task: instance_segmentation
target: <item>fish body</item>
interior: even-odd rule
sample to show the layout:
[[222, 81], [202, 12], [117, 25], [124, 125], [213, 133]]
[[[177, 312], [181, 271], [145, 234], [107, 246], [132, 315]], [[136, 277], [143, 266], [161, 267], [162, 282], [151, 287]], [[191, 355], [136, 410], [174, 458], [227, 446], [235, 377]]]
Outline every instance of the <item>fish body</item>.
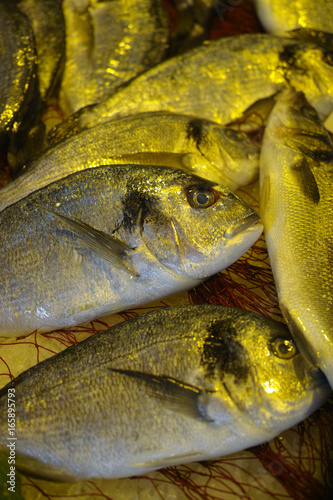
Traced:
[[333, 33], [333, 3], [329, 0], [321, 0], [317, 1], [309, 0], [295, 0], [291, 2], [287, 0], [254, 0], [254, 2], [257, 14], [265, 30], [274, 34], [281, 34], [287, 31], [303, 28], [316, 30]]
[[17, 133], [21, 125], [25, 112], [26, 112], [36, 84], [36, 56], [33, 32], [30, 24], [28, 20], [15, 5], [2, 0], [0, 3], [0, 68], [1, 72], [0, 81], [0, 143], [5, 141], [6, 136]]
[[158, 0], [106, 0], [102, 2], [95, 0], [63, 0], [63, 9], [66, 25], [66, 62], [60, 90], [60, 104], [65, 113], [70, 114], [84, 106], [98, 102], [113, 93], [116, 88], [159, 62], [164, 55], [166, 49], [169, 30], [167, 13], [162, 1]]
[[44, 102], [49, 95], [57, 81], [61, 70], [64, 57], [65, 45], [65, 32], [64, 21], [61, 6], [58, 0], [14, 0], [14, 2], [30, 21], [34, 35], [38, 63], [37, 67], [38, 83], [41, 97]]
[[315, 110], [307, 102], [303, 94], [290, 89], [281, 95], [270, 116], [264, 135], [260, 164], [260, 188], [261, 192], [260, 211], [264, 225], [265, 236], [272, 269], [277, 287], [280, 306], [290, 327], [297, 338], [299, 345], [320, 366], [333, 388], [333, 189], [333, 149], [331, 141]]
[[113, 165], [88, 169], [71, 175], [33, 193], [0, 213], [0, 286], [1, 290], [0, 311], [0, 336], [20, 336], [37, 329], [41, 332], [86, 322], [104, 315], [147, 303], [175, 292], [189, 289], [236, 261], [260, 236], [262, 230], [257, 213], [226, 188], [179, 170], [163, 167], [130, 165], [126, 166]]
[[120, 324], [87, 339], [44, 361], [21, 374], [0, 391], [0, 449], [8, 451], [8, 398], [15, 390], [16, 446], [16, 466], [25, 473], [64, 481], [87, 478], [114, 478], [140, 474], [166, 466], [218, 457], [267, 441], [304, 418], [322, 404], [331, 392], [326, 380], [318, 368], [310, 364], [300, 355], [285, 325], [248, 311], [211, 305], [186, 305], [157, 310]]
[[97, 166], [123, 163], [158, 164], [182, 169], [228, 187], [233, 190], [256, 180], [259, 172], [259, 148], [251, 142], [245, 134], [209, 121], [183, 115], [161, 112], [134, 115], [100, 125], [76, 135], [50, 148], [23, 170], [21, 175], [0, 191], [0, 211], [33, 192], [72, 173]]
[[288, 85], [292, 85], [298, 90], [304, 90], [307, 97], [324, 118], [333, 110], [333, 66], [331, 50], [311, 41], [277, 37], [266, 34], [246, 34], [204, 42], [201, 46], [167, 60], [134, 79], [129, 84], [101, 103], [82, 109], [54, 128], [48, 133], [51, 141], [60, 140], [99, 123], [134, 113], [161, 110], [191, 115], [215, 121], [221, 124], [226, 124], [240, 118], [245, 110], [258, 100], [269, 97]]

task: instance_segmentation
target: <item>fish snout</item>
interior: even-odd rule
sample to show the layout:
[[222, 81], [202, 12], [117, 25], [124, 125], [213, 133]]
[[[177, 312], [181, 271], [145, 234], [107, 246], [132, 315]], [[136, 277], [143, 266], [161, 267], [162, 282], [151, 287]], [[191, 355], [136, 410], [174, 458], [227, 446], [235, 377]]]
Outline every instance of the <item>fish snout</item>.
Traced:
[[255, 226], [257, 230], [261, 224], [260, 225], [261, 220], [260, 216], [255, 212], [254, 213], [240, 220], [234, 224], [233, 224], [226, 230], [225, 235], [226, 238], [231, 238], [246, 230], [254, 227]]

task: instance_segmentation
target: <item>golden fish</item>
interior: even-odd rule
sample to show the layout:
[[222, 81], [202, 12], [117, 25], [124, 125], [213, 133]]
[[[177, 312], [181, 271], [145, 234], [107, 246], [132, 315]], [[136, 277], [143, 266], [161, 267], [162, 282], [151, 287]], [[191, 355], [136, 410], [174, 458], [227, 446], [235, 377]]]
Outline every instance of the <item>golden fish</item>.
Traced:
[[269, 118], [263, 140], [260, 163], [260, 180], [261, 190], [260, 213], [262, 217], [269, 256], [278, 292], [280, 306], [289, 325], [298, 341], [299, 346], [320, 366], [333, 388], [333, 147], [330, 139], [314, 108], [309, 105], [303, 94], [292, 89], [282, 92]]
[[199, 47], [172, 58], [160, 64], [131, 81], [127, 86], [99, 104], [84, 108], [50, 131], [50, 139], [58, 141], [97, 124], [134, 113], [161, 110], [196, 116], [225, 124], [238, 119], [254, 102], [272, 95], [286, 86], [292, 85], [298, 90], [303, 90], [311, 104], [319, 111], [322, 117], [326, 117], [333, 108], [333, 60], [331, 51], [314, 41], [292, 38], [280, 38], [265, 34], [245, 34], [204, 43]]
[[60, 104], [67, 115], [87, 105], [98, 102], [112, 94], [117, 87], [158, 63], [164, 55], [166, 49], [169, 29], [167, 13], [162, 0], [106, 0], [102, 1], [94, 0], [63, 0], [63, 9], [66, 26], [66, 62], [60, 92]]
[[134, 115], [100, 125], [69, 138], [46, 151], [22, 171], [19, 177], [0, 190], [0, 211], [36, 190], [72, 173], [97, 166], [124, 163], [153, 164], [179, 168], [230, 188], [234, 190], [255, 180], [259, 172], [259, 148], [251, 142], [245, 134], [209, 121], [187, 116], [161, 112]]
[[[331, 391], [321, 371], [302, 357], [285, 325], [249, 311], [210, 305], [187, 305], [156, 310], [122, 323], [76, 344], [22, 373], [0, 391], [0, 450], [9, 454], [13, 442], [16, 455], [16, 466], [26, 474], [63, 481], [91, 478], [116, 478], [136, 475], [171, 465], [214, 458], [265, 442], [309, 415], [326, 400]], [[8, 418], [15, 416], [15, 440], [8, 435]], [[9, 409], [12, 400], [16, 409]]]

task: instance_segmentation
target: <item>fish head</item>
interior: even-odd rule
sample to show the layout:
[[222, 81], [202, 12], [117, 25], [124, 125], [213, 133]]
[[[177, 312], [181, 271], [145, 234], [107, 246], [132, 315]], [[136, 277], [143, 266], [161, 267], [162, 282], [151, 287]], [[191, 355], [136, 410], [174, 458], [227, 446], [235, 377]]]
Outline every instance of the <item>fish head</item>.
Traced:
[[[286, 325], [281, 323], [248, 311], [246, 317], [240, 309], [238, 314], [225, 320], [218, 320], [211, 326], [202, 348], [202, 364], [209, 383], [213, 384], [217, 394], [214, 403], [207, 411], [212, 421], [219, 423], [219, 410], [221, 414], [221, 424], [223, 423], [222, 408], [232, 403], [244, 417], [259, 428], [270, 433], [277, 429], [287, 428], [304, 419], [323, 403], [329, 396], [331, 391], [326, 379], [320, 369], [306, 360], [300, 352]], [[216, 403], [217, 397], [221, 399], [221, 408]]]
[[236, 189], [240, 186], [246, 185], [256, 180], [259, 173], [259, 147], [250, 140], [246, 134], [228, 127], [223, 127], [217, 124], [213, 124], [210, 128], [211, 141], [216, 147], [205, 151], [205, 156], [218, 171], [215, 177], [216, 182], [227, 186], [231, 189]]
[[138, 225], [141, 239], [147, 249], [161, 265], [181, 278], [203, 280], [227, 267], [243, 255], [258, 238], [263, 230], [258, 214], [242, 200], [225, 187], [179, 170], [164, 167], [155, 171], [155, 178], [141, 185], [142, 189], [137, 195], [137, 208], [129, 206], [128, 202], [133, 205], [133, 195], [126, 203], [125, 213], [136, 211], [139, 221]]
[[280, 58], [282, 65], [287, 65], [286, 81], [297, 90], [304, 92], [308, 101], [317, 111], [321, 119], [325, 119], [333, 109], [333, 52], [332, 45], [323, 45], [305, 41], [304, 43], [286, 46], [284, 52], [280, 54]]
[[308, 100], [303, 92], [298, 92], [292, 87], [281, 92], [271, 113], [266, 130], [271, 136], [283, 141], [283, 145], [291, 149], [302, 157], [305, 156], [319, 162], [333, 161], [333, 146], [329, 135], [321, 120], [319, 115], [315, 108], [309, 104]]

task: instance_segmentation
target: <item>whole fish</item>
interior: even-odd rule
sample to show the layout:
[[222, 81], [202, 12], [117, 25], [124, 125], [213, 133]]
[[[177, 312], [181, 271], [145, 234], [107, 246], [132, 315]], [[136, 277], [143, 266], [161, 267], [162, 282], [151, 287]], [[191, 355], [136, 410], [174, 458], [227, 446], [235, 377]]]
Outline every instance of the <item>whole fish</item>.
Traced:
[[[286, 326], [252, 312], [212, 305], [186, 305], [153, 311], [118, 325], [84, 340], [22, 373], [0, 391], [0, 449], [9, 453], [8, 445], [15, 443], [16, 466], [25, 473], [63, 481], [87, 478], [115, 478], [140, 474], [166, 466], [219, 457], [269, 440], [306, 417], [324, 402], [331, 392], [326, 380], [321, 371], [302, 357]], [[15, 441], [8, 436], [8, 400], [15, 401]]]
[[294, 29], [303, 28], [313, 29], [325, 32], [333, 33], [333, 2], [330, 0], [320, 0], [316, 1], [310, 0], [295, 0], [291, 2], [287, 0], [254, 0], [256, 12], [263, 26], [268, 33], [280, 34]]
[[45, 101], [54, 87], [61, 71], [65, 53], [65, 29], [61, 6], [59, 0], [15, 0], [11, 2], [16, 4], [22, 12], [26, 15], [30, 22], [33, 30], [36, 47], [37, 59], [38, 62], [37, 67], [38, 82], [41, 99]]
[[320, 366], [333, 388], [333, 147], [329, 136], [313, 107], [309, 105], [303, 94], [291, 89], [282, 93], [270, 116], [264, 136], [260, 164], [260, 188], [261, 192], [260, 211], [263, 220], [265, 236], [272, 269], [277, 287], [280, 306], [288, 323], [300, 346]]
[[309, 100], [325, 118], [333, 108], [333, 59], [332, 50], [312, 41], [288, 37], [281, 38], [265, 34], [245, 34], [220, 39], [204, 43], [199, 47], [167, 60], [136, 78], [109, 98], [99, 104], [84, 108], [50, 131], [49, 136], [51, 141], [58, 141], [97, 124], [127, 115], [147, 111], [163, 110], [196, 116], [226, 124], [239, 118], [247, 108], [260, 99], [269, 97], [288, 85], [293, 85], [298, 90], [303, 90]]
[[86, 322], [104, 315], [149, 302], [181, 290], [187, 290], [233, 263], [255, 242], [263, 230], [256, 212], [226, 188], [180, 170], [164, 167], [131, 165], [127, 166], [112, 165], [94, 168], [75, 173], [33, 193], [0, 213], [0, 290], [0, 336], [21, 336], [37, 329], [41, 332]]
[[100, 125], [76, 135], [51, 148], [25, 168], [20, 176], [0, 190], [0, 211], [36, 190], [72, 173], [96, 166], [125, 163], [153, 164], [179, 168], [228, 187], [233, 190], [257, 179], [259, 172], [259, 148], [249, 140], [245, 134], [209, 121], [187, 116], [163, 112], [136, 114]]
[[167, 45], [169, 26], [168, 16], [162, 0], [106, 0], [102, 1], [94, 0], [63, 0], [63, 9], [66, 26], [66, 62], [60, 92], [60, 102], [65, 113], [70, 114], [86, 105], [98, 102], [113, 93], [116, 88], [159, 62], [164, 55]]

